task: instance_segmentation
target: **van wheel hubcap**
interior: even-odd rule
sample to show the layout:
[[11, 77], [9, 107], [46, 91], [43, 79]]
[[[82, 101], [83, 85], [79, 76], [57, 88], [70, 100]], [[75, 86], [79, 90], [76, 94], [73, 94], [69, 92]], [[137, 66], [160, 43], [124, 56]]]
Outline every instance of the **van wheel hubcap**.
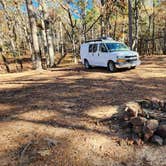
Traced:
[[110, 71], [114, 71], [114, 67], [113, 63], [110, 62], [109, 65], [109, 69]]
[[88, 61], [85, 61], [85, 68], [89, 69], [87, 68], [89, 68], [89, 64]]

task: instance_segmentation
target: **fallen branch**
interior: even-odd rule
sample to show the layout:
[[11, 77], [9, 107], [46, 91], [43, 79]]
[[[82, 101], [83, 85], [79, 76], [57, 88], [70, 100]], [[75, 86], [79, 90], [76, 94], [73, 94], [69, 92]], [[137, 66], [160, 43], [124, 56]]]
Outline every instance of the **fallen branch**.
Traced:
[[20, 159], [19, 163], [21, 163], [18, 165], [22, 166], [23, 156], [24, 158], [25, 153], [30, 145], [32, 144], [32, 141], [31, 141], [27, 144], [26, 145], [22, 151], [20, 155]]

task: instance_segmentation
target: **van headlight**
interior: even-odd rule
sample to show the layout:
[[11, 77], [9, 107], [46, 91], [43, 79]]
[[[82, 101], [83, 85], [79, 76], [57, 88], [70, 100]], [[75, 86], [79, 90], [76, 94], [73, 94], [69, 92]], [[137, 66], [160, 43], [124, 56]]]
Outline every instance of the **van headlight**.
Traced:
[[126, 59], [120, 58], [118, 58], [117, 61], [118, 63], [122, 63], [126, 62]]

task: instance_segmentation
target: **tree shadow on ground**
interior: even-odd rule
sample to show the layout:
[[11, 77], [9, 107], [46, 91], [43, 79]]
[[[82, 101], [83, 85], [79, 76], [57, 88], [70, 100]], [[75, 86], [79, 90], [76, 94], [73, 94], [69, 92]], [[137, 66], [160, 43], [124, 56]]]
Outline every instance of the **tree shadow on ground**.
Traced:
[[[90, 78], [89, 74], [92, 74], [93, 72], [86, 71], [79, 68], [75, 69], [59, 69], [64, 73], [58, 76], [56, 74], [59, 70], [52, 71], [51, 79], [47, 76], [43, 78], [36, 78], [37, 73], [29, 77], [27, 76], [17, 77], [17, 80], [12, 79], [7, 81], [3, 80], [3, 84], [10, 85], [14, 85], [6, 89], [4, 88], [0, 88], [0, 124], [10, 123], [15, 122], [22, 122], [49, 127], [60, 128], [66, 129], [70, 131], [74, 131], [79, 130], [88, 133], [92, 133], [108, 137], [112, 137], [116, 136], [120, 138], [120, 135], [116, 132], [105, 129], [98, 124], [103, 118], [96, 115], [104, 108], [103, 112], [107, 113], [111, 106], [118, 106], [126, 102], [146, 98], [157, 97], [162, 99], [166, 99], [166, 87], [165, 89], [166, 81], [165, 77], [154, 77], [143, 79], [139, 77], [126, 74], [123, 79], [119, 78], [114, 75], [103, 73], [99, 68], [100, 73], [106, 74], [102, 78], [96, 75], [96, 77]], [[99, 72], [94, 69], [94, 74]], [[91, 114], [92, 110], [96, 113]], [[19, 85], [19, 87], [15, 87], [15, 85]]]
[[[27, 85], [20, 88], [16, 88], [3, 90], [0, 90], [0, 103], [3, 105], [7, 105], [12, 106], [12, 109], [7, 110], [3, 111], [3, 108], [0, 109], [1, 111], [0, 113], [1, 119], [5, 119], [6, 117], [15, 116], [26, 112], [39, 110], [44, 111], [49, 110], [58, 113], [62, 116], [76, 116], [80, 118], [89, 118], [93, 120], [93, 118], [86, 115], [86, 111], [96, 107], [119, 105], [129, 101], [144, 98], [155, 96], [164, 98], [166, 93], [166, 89], [165, 88], [166, 82], [165, 78], [151, 78], [147, 79], [133, 78], [128, 78], [128, 80], [119, 79], [115, 77], [108, 77], [103, 79], [95, 78], [97, 79], [83, 78], [68, 78], [67, 72], [63, 80], [58, 81], [54, 80], [49, 80], [49, 82], [38, 82], [35, 80], [30, 83], [24, 78], [24, 83], [20, 83], [20, 84]], [[77, 73], [69, 73], [69, 76], [77, 76]], [[5, 84], [15, 84], [15, 83], [10, 81]], [[19, 84], [19, 79], [16, 83]]]

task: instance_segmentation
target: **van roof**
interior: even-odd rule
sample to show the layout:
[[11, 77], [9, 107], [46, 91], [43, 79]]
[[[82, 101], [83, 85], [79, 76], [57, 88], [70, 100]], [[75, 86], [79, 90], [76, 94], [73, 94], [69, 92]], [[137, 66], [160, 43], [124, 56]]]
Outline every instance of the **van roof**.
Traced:
[[96, 43], [94, 42], [98, 43], [99, 42], [106, 43], [110, 42], [108, 43], [121, 43], [121, 42], [113, 40], [112, 38], [102, 38], [100, 39], [91, 40], [85, 41], [85, 43], [83, 44], [90, 43]]

